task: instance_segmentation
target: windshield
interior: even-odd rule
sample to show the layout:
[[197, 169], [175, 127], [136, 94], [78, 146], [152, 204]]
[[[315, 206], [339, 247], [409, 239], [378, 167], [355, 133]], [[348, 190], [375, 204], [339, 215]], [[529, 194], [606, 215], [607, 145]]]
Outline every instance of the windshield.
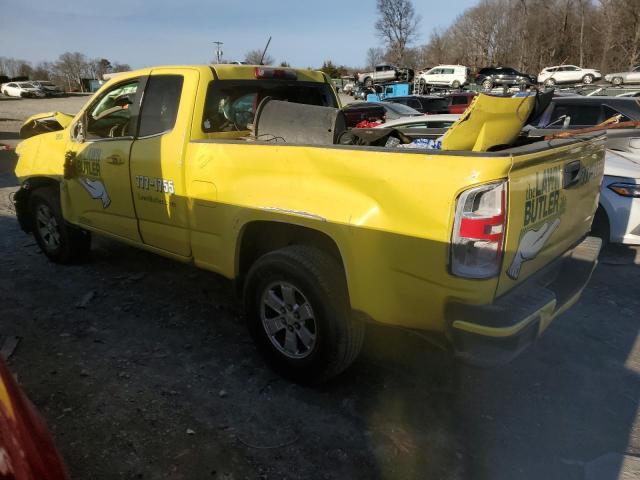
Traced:
[[385, 109], [401, 116], [418, 115], [422, 115], [422, 113], [412, 108], [402, 104], [398, 103], [385, 102], [384, 105]]
[[248, 129], [248, 125], [252, 123], [257, 107], [264, 98], [269, 97], [274, 99], [304, 104], [337, 108], [337, 102], [330, 85], [326, 83], [279, 80], [214, 80], [209, 85], [205, 105], [202, 127], [204, 132], [244, 131]]
[[426, 111], [447, 110], [450, 100], [451, 99], [439, 98], [432, 99], [422, 99], [422, 103]]

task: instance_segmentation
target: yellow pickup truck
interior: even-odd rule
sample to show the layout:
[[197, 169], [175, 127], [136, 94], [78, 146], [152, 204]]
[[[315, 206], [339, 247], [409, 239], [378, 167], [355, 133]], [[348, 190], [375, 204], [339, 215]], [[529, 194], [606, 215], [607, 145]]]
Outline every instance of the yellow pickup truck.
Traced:
[[[297, 381], [314, 382], [331, 378], [351, 364], [361, 349], [367, 321], [430, 332], [444, 340], [458, 357], [484, 366], [508, 361], [530, 345], [555, 317], [576, 302], [595, 265], [600, 248], [599, 240], [587, 236], [597, 204], [603, 169], [603, 136], [556, 140], [532, 139], [489, 151], [409, 149], [350, 144], [336, 140], [338, 132], [320, 128], [317, 120], [327, 112], [335, 129], [339, 129], [340, 102], [329, 79], [320, 72], [297, 69], [229, 65], [150, 68], [121, 74], [104, 85], [75, 117], [53, 112], [33, 117], [24, 125], [27, 139], [19, 143], [16, 173], [21, 185], [14, 198], [21, 228], [33, 233], [41, 249], [53, 262], [68, 263], [83, 258], [90, 248], [91, 234], [99, 234], [233, 278], [243, 299], [248, 327], [259, 349], [274, 368]], [[287, 138], [261, 126], [269, 115], [260, 108], [268, 99], [277, 99], [278, 108], [304, 106], [321, 113], [305, 117], [271, 114], [271, 119], [299, 132]]]

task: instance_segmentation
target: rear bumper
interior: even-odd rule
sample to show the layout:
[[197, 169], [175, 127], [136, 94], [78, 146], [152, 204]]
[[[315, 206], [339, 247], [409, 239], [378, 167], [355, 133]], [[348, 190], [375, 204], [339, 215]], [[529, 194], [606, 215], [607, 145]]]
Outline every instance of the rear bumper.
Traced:
[[481, 366], [492, 366], [509, 362], [533, 343], [552, 321], [556, 317], [577, 302], [596, 265], [601, 246], [601, 239], [594, 237], [586, 237], [583, 241], [564, 255], [489, 305], [471, 305], [454, 303], [447, 307], [447, 319], [450, 329], [456, 356], [466, 362]]

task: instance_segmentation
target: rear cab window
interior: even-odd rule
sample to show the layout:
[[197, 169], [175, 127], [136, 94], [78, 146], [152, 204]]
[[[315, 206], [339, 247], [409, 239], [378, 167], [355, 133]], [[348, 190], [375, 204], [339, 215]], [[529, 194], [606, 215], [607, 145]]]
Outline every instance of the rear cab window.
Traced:
[[264, 98], [270, 97], [277, 100], [286, 101], [310, 105], [338, 108], [335, 97], [330, 85], [326, 83], [276, 79], [272, 80], [214, 80], [209, 83], [206, 97], [202, 125], [202, 129], [204, 133], [246, 131], [253, 122], [257, 107]]

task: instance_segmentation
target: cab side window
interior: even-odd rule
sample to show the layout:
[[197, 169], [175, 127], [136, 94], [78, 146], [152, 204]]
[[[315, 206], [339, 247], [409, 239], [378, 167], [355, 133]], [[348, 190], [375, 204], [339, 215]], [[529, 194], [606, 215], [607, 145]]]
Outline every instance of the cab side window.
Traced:
[[89, 108], [86, 115], [86, 121], [87, 139], [117, 138], [129, 136], [133, 134], [132, 127], [130, 124], [131, 116], [131, 110], [138, 88], [138, 79], [120, 84], [113, 87], [101, 95]]
[[161, 134], [171, 131], [175, 125], [183, 84], [183, 77], [180, 75], [152, 75], [149, 79], [145, 89], [143, 102], [140, 114], [140, 120], [139, 137], [143, 137]]

